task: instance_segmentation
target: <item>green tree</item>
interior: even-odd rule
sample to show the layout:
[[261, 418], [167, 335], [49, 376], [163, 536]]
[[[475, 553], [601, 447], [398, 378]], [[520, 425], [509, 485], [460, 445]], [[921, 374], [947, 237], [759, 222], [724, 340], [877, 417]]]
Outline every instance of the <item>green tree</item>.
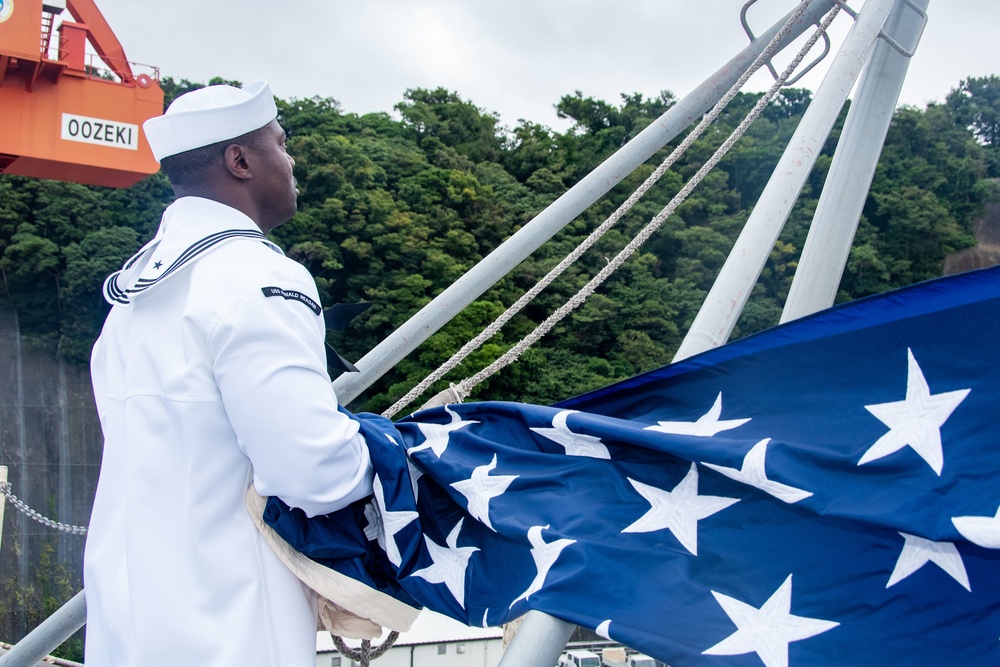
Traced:
[[[274, 241], [314, 274], [324, 304], [369, 300], [375, 303], [345, 334], [331, 334], [331, 341], [350, 359], [359, 359], [379, 341], [675, 103], [669, 91], [652, 98], [630, 93], [613, 104], [577, 93], [560, 98], [556, 112], [574, 123], [565, 133], [523, 120], [511, 130], [501, 127], [495, 115], [443, 88], [408, 90], [396, 109], [400, 115], [347, 113], [334, 98], [277, 100], [301, 192], [297, 216], [272, 234]], [[808, 90], [784, 90], [718, 166], [623, 268], [516, 363], [480, 388], [480, 397], [551, 401], [645, 370], [670, 359], [709, 289], [809, 101]], [[938, 274], [945, 254], [972, 242], [971, 231], [988, 191], [986, 164], [994, 139], [996, 77], [964, 80], [945, 105], [901, 109], [895, 114], [841, 288], [841, 299], [879, 292]], [[23, 328], [59, 341], [63, 356], [83, 361], [108, 307], [100, 296], [100, 282], [156, 230], [162, 210], [173, 199], [169, 183], [159, 173], [124, 191], [0, 176], [0, 297], [4, 306], [17, 308]], [[667, 146], [561, 231], [374, 387], [353, 407], [380, 410], [426, 374], [534, 284], [624, 201], [672, 148]], [[739, 93], [716, 122], [608, 234], [456, 372], [468, 374], [490, 362], [572, 296], [666, 204], [759, 99], [759, 93]], [[847, 107], [827, 143], [752, 294], [735, 335], [744, 335], [777, 322]], [[203, 84], [165, 76], [166, 102]]]
[[1000, 177], [1000, 76], [991, 75], [984, 77], [971, 77], [960, 82], [958, 88], [952, 90], [946, 98], [946, 104], [954, 115], [957, 122], [972, 131], [976, 139], [986, 148], [989, 164], [989, 177]]
[[467, 101], [462, 100], [456, 93], [440, 88], [430, 90], [417, 88], [406, 90], [403, 101], [394, 107], [402, 116], [405, 124], [414, 132], [420, 145], [426, 150], [435, 148], [438, 144], [448, 147], [476, 162], [498, 160], [503, 142], [498, 132], [498, 115], [484, 111]]

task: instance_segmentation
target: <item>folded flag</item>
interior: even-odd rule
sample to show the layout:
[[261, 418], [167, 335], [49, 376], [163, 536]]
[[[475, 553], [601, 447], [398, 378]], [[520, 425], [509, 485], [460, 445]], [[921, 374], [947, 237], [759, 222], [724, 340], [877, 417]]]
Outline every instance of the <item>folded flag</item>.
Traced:
[[828, 665], [1000, 665], [1000, 345], [1000, 272], [999, 268], [948, 277], [843, 305], [550, 407], [496, 402], [455, 405], [419, 412], [395, 423], [359, 414], [376, 471], [375, 496], [340, 512], [310, 519], [270, 498], [264, 520], [307, 556], [401, 601], [430, 608], [474, 626], [499, 625], [536, 608], [675, 665], [798, 667]]

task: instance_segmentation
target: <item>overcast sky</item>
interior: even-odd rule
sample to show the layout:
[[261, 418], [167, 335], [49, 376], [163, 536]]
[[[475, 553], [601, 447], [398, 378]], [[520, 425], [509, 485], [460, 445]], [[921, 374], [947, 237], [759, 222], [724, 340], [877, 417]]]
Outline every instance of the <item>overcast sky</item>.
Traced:
[[[132, 61], [158, 66], [162, 75], [202, 82], [214, 76], [245, 81], [266, 77], [278, 98], [333, 97], [349, 112], [391, 111], [408, 88], [447, 88], [488, 111], [497, 112], [507, 126], [522, 118], [563, 130], [552, 105], [574, 90], [616, 104], [620, 93], [638, 92], [653, 97], [666, 88], [681, 98], [747, 44], [738, 16], [744, 0], [356, 0], [173, 0], [164, 4], [132, 0], [95, 0]], [[997, 32], [1000, 27], [1000, 0], [933, 0], [929, 5], [930, 20], [909, 72], [900, 102], [920, 106], [942, 99], [962, 78], [1000, 73]], [[750, 25], [759, 33], [796, 5], [795, 0], [760, 0], [749, 11]], [[764, 90], [771, 81], [764, 72], [752, 79], [750, 89]], [[834, 25], [836, 35], [843, 36], [851, 19], [842, 15]], [[816, 73], [799, 84], [816, 90], [821, 74]], [[863, 0], [849, 0], [859, 10]]]

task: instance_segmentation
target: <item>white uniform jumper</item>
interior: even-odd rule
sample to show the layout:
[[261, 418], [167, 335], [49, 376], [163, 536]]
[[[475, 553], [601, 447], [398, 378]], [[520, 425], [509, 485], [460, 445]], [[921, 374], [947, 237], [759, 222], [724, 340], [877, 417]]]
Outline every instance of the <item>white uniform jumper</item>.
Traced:
[[306, 270], [266, 241], [252, 220], [234, 209], [206, 199], [187, 197], [166, 209], [157, 235], [121, 272], [109, 278], [104, 291], [114, 305], [92, 355], [92, 378], [105, 441], [102, 466], [86, 548], [84, 573], [88, 612], [86, 664], [96, 667], [213, 666], [314, 666], [316, 618], [312, 595], [285, 568], [265, 544], [244, 507], [244, 492], [251, 482], [261, 495], [275, 495], [312, 516], [337, 510], [371, 492], [371, 465], [356, 422], [340, 412], [326, 370], [323, 319], [314, 282]]

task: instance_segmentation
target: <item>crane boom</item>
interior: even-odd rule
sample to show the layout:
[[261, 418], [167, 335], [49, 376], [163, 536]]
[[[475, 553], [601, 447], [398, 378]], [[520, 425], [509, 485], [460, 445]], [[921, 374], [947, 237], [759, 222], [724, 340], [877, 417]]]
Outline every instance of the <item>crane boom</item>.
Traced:
[[66, 0], [67, 9], [77, 21], [87, 26], [91, 43], [97, 54], [118, 77], [125, 83], [130, 83], [134, 81], [134, 77], [123, 48], [93, 0]]

